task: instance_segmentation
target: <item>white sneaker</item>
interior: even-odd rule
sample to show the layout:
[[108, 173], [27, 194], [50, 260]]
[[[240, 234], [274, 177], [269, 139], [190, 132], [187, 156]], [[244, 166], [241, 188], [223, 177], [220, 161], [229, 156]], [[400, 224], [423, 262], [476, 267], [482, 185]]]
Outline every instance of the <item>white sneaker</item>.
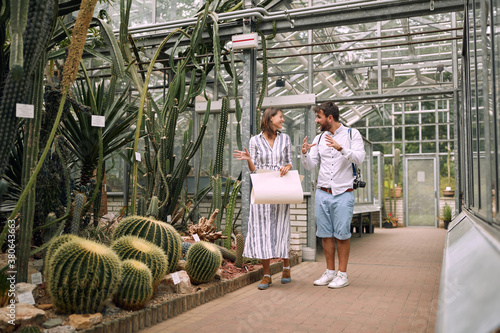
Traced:
[[318, 280], [314, 281], [314, 285], [317, 286], [324, 286], [329, 284], [335, 278], [337, 273], [335, 272], [332, 274], [328, 273], [328, 271], [325, 271], [321, 277]]
[[334, 288], [332, 289], [341, 288], [349, 285], [348, 281], [347, 274], [342, 272], [337, 272], [336, 276], [328, 285], [329, 288]]

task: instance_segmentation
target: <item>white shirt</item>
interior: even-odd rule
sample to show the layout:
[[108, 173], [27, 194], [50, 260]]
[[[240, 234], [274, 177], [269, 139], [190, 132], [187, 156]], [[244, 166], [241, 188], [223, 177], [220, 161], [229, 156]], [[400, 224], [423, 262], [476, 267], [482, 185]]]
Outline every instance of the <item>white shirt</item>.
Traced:
[[[342, 193], [353, 186], [354, 175], [353, 177], [352, 163], [356, 164], [360, 164], [364, 161], [365, 153], [363, 140], [358, 130], [351, 128], [349, 135], [348, 128], [342, 125], [333, 133], [326, 131], [322, 134], [317, 135], [313, 141], [316, 145], [310, 148], [306, 154], [301, 154], [301, 160], [305, 169], [310, 170], [314, 169], [319, 162], [321, 162], [318, 177], [317, 188], [323, 187], [331, 189], [334, 196]], [[340, 152], [333, 148], [327, 146], [326, 135], [332, 136], [334, 140], [338, 142], [342, 149]], [[320, 137], [321, 139], [318, 145]]]

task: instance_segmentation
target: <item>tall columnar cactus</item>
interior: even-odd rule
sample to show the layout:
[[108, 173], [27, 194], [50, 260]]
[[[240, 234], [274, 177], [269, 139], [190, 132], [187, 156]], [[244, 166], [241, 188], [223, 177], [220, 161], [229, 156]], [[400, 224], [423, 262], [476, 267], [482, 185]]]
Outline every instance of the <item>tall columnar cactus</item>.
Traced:
[[222, 262], [222, 257], [220, 251], [214, 244], [204, 241], [200, 241], [191, 246], [187, 253], [185, 269], [190, 278], [190, 279], [193, 284], [199, 284], [211, 281], [214, 277]]
[[75, 237], [59, 247], [50, 259], [48, 286], [52, 299], [57, 311], [64, 313], [95, 313], [101, 311], [106, 300], [114, 294], [121, 279], [121, 263], [119, 258], [110, 248], [92, 241]]
[[231, 194], [226, 211], [225, 227], [223, 235], [227, 237], [224, 241], [225, 248], [230, 249], [231, 247], [231, 237], [233, 217], [235, 207], [238, 193], [241, 185], [241, 181], [236, 181], [233, 185], [232, 193]]
[[167, 257], [161, 248], [150, 242], [135, 236], [123, 236], [112, 243], [111, 247], [118, 255], [121, 260], [133, 259], [141, 262], [147, 265], [151, 271], [153, 280], [153, 286], [156, 287], [167, 271], [168, 263]]
[[159, 206], [159, 201], [157, 196], [153, 196], [150, 201], [150, 204], [146, 215], [149, 217], [154, 218], [158, 218]]
[[242, 268], [243, 262], [243, 258], [244, 242], [244, 238], [242, 234], [238, 234], [237, 236], [236, 234], [236, 240], [237, 246], [236, 257], [235, 266]]
[[71, 233], [75, 235], [78, 235], [80, 229], [80, 225], [82, 216], [82, 210], [84, 206], [86, 199], [85, 195], [83, 193], [79, 193], [75, 195], [74, 203], [73, 216], [71, 226]]
[[125, 235], [133, 235], [147, 240], [163, 249], [168, 259], [168, 268], [167, 273], [173, 272], [176, 268], [181, 255], [182, 238], [175, 228], [171, 225], [167, 223], [149, 218], [138, 216], [131, 216], [122, 220], [113, 233], [113, 239], [115, 240]]
[[153, 294], [152, 279], [152, 275], [151, 271], [147, 265], [137, 260], [130, 259], [122, 262], [122, 279], [117, 292], [114, 297], [114, 301], [116, 305], [122, 308], [130, 310], [137, 310], [143, 308], [145, 305], [151, 298]]
[[220, 115], [220, 122], [218, 135], [218, 139], [216, 151], [216, 157], [214, 167], [214, 176], [222, 174], [223, 164], [224, 152], [225, 148], [226, 132], [228, 120], [229, 100], [227, 96], [223, 97]]
[[138, 201], [138, 204], [137, 215], [142, 216], [146, 216], [147, 209], [145, 208], [147, 207], [146, 203], [146, 199], [142, 196], [141, 196]]

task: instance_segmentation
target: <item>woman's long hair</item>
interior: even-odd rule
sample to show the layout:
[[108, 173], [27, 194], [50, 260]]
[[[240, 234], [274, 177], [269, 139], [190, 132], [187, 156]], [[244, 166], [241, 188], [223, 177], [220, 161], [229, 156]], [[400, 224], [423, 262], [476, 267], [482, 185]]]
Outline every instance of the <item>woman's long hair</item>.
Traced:
[[281, 131], [278, 130], [274, 130], [272, 127], [271, 118], [276, 115], [279, 111], [283, 111], [282, 110], [278, 108], [270, 107], [265, 110], [261, 118], [261, 129], [263, 133], [267, 133], [270, 137], [271, 136]]

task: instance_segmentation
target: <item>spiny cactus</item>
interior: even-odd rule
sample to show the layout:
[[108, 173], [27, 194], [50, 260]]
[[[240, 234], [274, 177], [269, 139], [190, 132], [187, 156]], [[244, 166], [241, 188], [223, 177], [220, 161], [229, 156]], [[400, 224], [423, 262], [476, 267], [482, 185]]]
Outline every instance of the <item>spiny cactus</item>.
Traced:
[[216, 246], [219, 250], [220, 251], [223, 258], [227, 259], [233, 262], [235, 262], [236, 258], [236, 256], [235, 252], [222, 246], [215, 244]]
[[48, 286], [51, 297], [57, 311], [64, 313], [95, 313], [101, 311], [106, 300], [114, 294], [121, 279], [121, 263], [119, 258], [110, 248], [92, 241], [78, 237], [74, 237], [59, 247], [50, 259]]
[[122, 280], [117, 292], [114, 297], [114, 301], [116, 305], [122, 308], [132, 310], [137, 310], [143, 308], [145, 305], [151, 298], [153, 294], [152, 279], [152, 273], [148, 266], [141, 262], [136, 260], [130, 259], [122, 262]]
[[158, 218], [159, 206], [159, 201], [157, 196], [153, 196], [150, 201], [150, 204], [146, 215], [149, 217], [154, 218]]
[[138, 201], [138, 204], [137, 215], [142, 216], [146, 216], [146, 211], [147, 213], [146, 206], [146, 201], [144, 197], [140, 197]]
[[54, 255], [57, 250], [64, 244], [71, 241], [77, 240], [79, 238], [75, 235], [71, 234], [64, 234], [54, 239], [48, 247], [45, 254], [44, 261], [44, 266], [45, 264], [44, 270], [45, 280], [48, 281], [50, 280], [50, 267], [51, 259]]
[[80, 229], [80, 225], [82, 210], [85, 203], [86, 199], [85, 195], [83, 193], [79, 193], [75, 195], [74, 204], [73, 217], [71, 225], [71, 233], [75, 235], [78, 235]]
[[185, 257], [187, 253], [187, 252], [191, 246], [192, 244], [193, 243], [186, 242], [182, 242], [182, 257]]
[[146, 240], [138, 237], [128, 235], [130, 236], [124, 236], [114, 241], [111, 247], [118, 255], [121, 260], [134, 259], [139, 261], [147, 265], [151, 271], [153, 280], [153, 286], [156, 287], [167, 272], [168, 262], [167, 257], [161, 248]]
[[231, 236], [233, 217], [235, 207], [238, 193], [241, 183], [240, 181], [236, 181], [233, 186], [232, 192], [230, 197], [226, 211], [225, 229], [224, 230], [223, 235], [227, 237], [224, 241], [224, 246], [226, 249], [230, 249], [231, 245]]
[[40, 333], [41, 331], [39, 327], [37, 326], [26, 326], [22, 327], [16, 332], [21, 333]]
[[11, 281], [7, 280], [7, 276], [4, 272], [0, 272], [0, 308], [8, 305], [9, 300], [9, 296], [10, 282]]
[[211, 281], [214, 277], [222, 262], [222, 257], [219, 250], [214, 244], [204, 241], [200, 241], [191, 246], [187, 253], [185, 269], [190, 278], [190, 279], [193, 284], [199, 284]]
[[181, 255], [181, 249], [182, 239], [177, 231], [173, 226], [167, 223], [149, 218], [137, 216], [131, 216], [122, 220], [113, 232], [113, 239], [115, 240], [125, 235], [133, 235], [147, 240], [163, 249], [168, 259], [168, 268], [167, 273], [173, 272], [176, 268]]
[[242, 268], [243, 262], [243, 258], [244, 242], [244, 238], [242, 234], [238, 234], [237, 236], [236, 234], [236, 243], [237, 247], [236, 256], [235, 266]]

